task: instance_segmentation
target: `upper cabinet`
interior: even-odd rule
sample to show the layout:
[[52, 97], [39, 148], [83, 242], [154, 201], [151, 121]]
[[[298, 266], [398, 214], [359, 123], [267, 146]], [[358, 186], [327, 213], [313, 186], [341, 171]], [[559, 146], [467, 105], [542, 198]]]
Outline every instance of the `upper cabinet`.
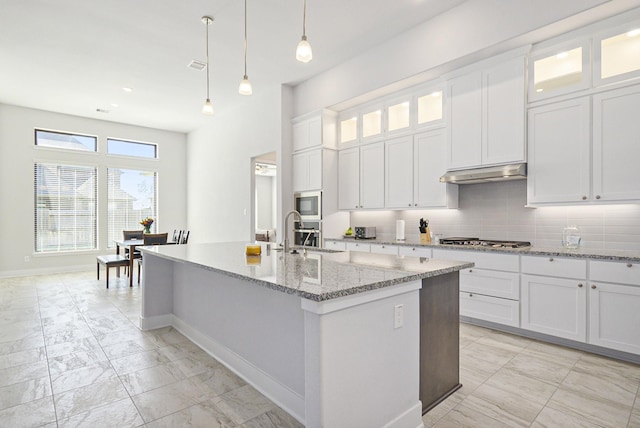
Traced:
[[341, 113], [338, 120], [338, 145], [344, 148], [357, 144], [378, 141], [403, 135], [409, 135], [419, 129], [426, 129], [444, 126], [444, 95], [443, 84], [438, 81], [417, 86], [389, 97], [384, 97]]
[[448, 164], [447, 169], [453, 170], [525, 161], [525, 62], [524, 57], [520, 56], [489, 67], [485, 67], [451, 79], [447, 81], [448, 112], [447, 117]]
[[594, 40], [594, 85], [597, 86], [604, 84], [616, 82], [640, 76], [640, 23], [633, 23], [597, 35]]
[[344, 210], [384, 208], [384, 154], [385, 147], [383, 142], [356, 147], [339, 151], [338, 172], [338, 208]]
[[585, 40], [562, 44], [532, 55], [529, 62], [529, 100], [534, 101], [588, 88], [590, 84], [590, 80], [589, 45]]
[[293, 119], [293, 151], [295, 152], [307, 149], [319, 147], [336, 148], [336, 123], [337, 113], [327, 110], [323, 110], [319, 112], [316, 112]]

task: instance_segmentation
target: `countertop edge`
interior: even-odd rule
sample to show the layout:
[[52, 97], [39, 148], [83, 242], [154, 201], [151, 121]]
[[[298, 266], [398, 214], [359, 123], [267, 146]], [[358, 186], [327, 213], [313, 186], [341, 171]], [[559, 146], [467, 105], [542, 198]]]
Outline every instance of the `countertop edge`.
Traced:
[[[390, 240], [366, 239], [355, 240], [352, 238], [323, 238], [327, 241], [352, 242], [367, 244], [390, 245], [412, 247], [422, 247], [436, 249], [484, 252], [523, 255], [564, 257], [594, 260], [615, 261], [623, 262], [640, 263], [640, 254], [636, 256], [635, 251], [627, 250], [591, 250], [587, 249], [571, 250], [556, 248], [533, 247], [512, 249], [508, 248], [494, 248], [471, 246], [460, 246], [436, 244], [428, 244], [413, 242]], [[634, 254], [615, 254], [627, 251]]]

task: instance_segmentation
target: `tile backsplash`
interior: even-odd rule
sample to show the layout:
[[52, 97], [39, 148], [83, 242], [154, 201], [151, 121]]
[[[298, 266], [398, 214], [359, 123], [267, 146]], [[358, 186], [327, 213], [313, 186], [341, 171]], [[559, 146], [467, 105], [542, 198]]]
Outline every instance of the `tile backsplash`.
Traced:
[[396, 239], [396, 220], [405, 219], [405, 238], [417, 238], [419, 234], [418, 226], [420, 217], [429, 219], [431, 232], [445, 236], [479, 237], [485, 239], [530, 241], [536, 247], [556, 247], [561, 246], [563, 228], [572, 225], [579, 226], [582, 238], [582, 247], [595, 249], [640, 250], [640, 204], [567, 206], [532, 208], [526, 208], [526, 180], [519, 181], [487, 183], [459, 186], [459, 210], [439, 209], [423, 210], [351, 212], [350, 217], [350, 226], [376, 226], [379, 239]]

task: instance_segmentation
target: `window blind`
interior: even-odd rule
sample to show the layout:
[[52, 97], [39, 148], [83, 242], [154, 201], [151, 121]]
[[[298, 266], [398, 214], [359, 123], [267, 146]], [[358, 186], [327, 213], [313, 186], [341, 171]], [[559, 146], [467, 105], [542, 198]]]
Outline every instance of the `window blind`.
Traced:
[[97, 172], [95, 167], [77, 166], [43, 163], [34, 163], [35, 252], [40, 253], [87, 250], [97, 248]]
[[116, 168], [108, 168], [107, 172], [108, 192], [108, 247], [115, 247], [114, 240], [122, 239], [122, 230], [142, 230], [141, 220], [147, 217], [152, 217], [155, 221], [150, 231], [155, 232], [157, 223], [157, 172]]

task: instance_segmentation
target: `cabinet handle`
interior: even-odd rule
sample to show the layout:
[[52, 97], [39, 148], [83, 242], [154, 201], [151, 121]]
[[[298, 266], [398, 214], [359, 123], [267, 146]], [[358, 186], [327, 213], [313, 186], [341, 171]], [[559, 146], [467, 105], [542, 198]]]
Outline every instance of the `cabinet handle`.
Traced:
[[473, 272], [473, 270], [471, 269], [469, 269], [469, 273]]
[[582, 288], [583, 286], [582, 282], [581, 284], [580, 282], [578, 285], [578, 288]]
[[633, 267], [633, 264], [629, 263], [628, 263], [625, 265], [629, 268]]
[[594, 198], [599, 199], [602, 197], [600, 195], [595, 195], [597, 196]]
[[596, 289], [597, 288], [595, 284], [593, 285], [591, 285], [591, 287], [592, 289]]
[[413, 205], [410, 203], [407, 205], [410, 207]]
[[554, 261], [554, 258], [549, 258], [549, 261], [552, 262]]
[[586, 200], [587, 198], [587, 196], [582, 196], [582, 200]]
[[414, 206], [417, 206], [417, 203], [414, 203]]
[[473, 297], [473, 294], [471, 293], [469, 293], [469, 297]]
[[355, 208], [359, 208], [358, 204], [357, 206], [356, 204]]
[[412, 251], [416, 251], [416, 248], [412, 248]]
[[382, 244], [381, 248], [385, 248], [384, 244], [383, 246]]

